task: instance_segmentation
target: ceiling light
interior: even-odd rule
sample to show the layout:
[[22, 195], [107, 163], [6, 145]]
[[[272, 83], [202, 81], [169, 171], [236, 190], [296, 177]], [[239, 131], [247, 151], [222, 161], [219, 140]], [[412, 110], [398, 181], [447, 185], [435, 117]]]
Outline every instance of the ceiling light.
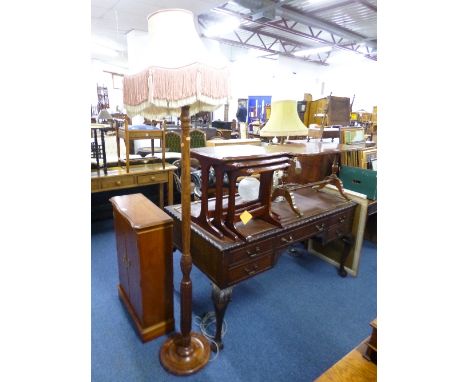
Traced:
[[304, 56], [302, 57], [309, 56], [315, 54], [328, 52], [332, 50], [334, 48], [331, 46], [324, 46], [322, 47], [314, 48], [298, 51], [292, 53], [296, 56]]
[[214, 25], [210, 26], [205, 30], [204, 35], [207, 37], [212, 37], [221, 36], [231, 32], [239, 27], [240, 23], [239, 19], [235, 17], [225, 17], [221, 22], [213, 24]]

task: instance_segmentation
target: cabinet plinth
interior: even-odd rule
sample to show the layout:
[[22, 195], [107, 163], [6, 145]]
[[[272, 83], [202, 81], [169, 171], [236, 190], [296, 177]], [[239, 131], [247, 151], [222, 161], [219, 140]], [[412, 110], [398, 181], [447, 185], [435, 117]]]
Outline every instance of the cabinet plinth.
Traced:
[[117, 196], [110, 199], [113, 206], [114, 223], [116, 240], [119, 275], [118, 293], [121, 300], [126, 308], [134, 323], [141, 340], [145, 342], [170, 332], [174, 331], [173, 294], [172, 237], [173, 221], [170, 217], [142, 194], [133, 194], [129, 195]]

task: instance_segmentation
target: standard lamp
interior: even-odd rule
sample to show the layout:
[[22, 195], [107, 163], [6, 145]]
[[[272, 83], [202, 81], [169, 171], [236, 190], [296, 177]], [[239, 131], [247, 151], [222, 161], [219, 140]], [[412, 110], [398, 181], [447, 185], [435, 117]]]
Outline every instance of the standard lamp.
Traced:
[[156, 119], [169, 115], [180, 115], [182, 134], [181, 150], [182, 164], [181, 188], [182, 220], [182, 255], [180, 264], [183, 277], [180, 284], [181, 304], [181, 331], [169, 337], [161, 347], [159, 356], [161, 364], [167, 371], [177, 375], [191, 374], [201, 369], [208, 362], [211, 350], [207, 339], [199, 333], [192, 332], [192, 283], [190, 277], [192, 262], [190, 251], [191, 218], [190, 177], [190, 150], [189, 117], [201, 111], [212, 111], [221, 105], [226, 104], [229, 91], [227, 68], [213, 65], [216, 61], [210, 58], [196, 31], [192, 12], [180, 9], [163, 9], [148, 16], [149, 48], [148, 66], [145, 70], [124, 77], [124, 104], [129, 116], [141, 115], [149, 119]]
[[113, 119], [113, 118], [109, 112], [108, 113], [107, 109], [102, 109], [99, 113], [97, 117], [96, 118], [97, 122], [104, 120], [108, 121]]
[[306, 127], [299, 118], [297, 111], [297, 101], [293, 100], [279, 100], [277, 101], [273, 101], [271, 107], [271, 114], [269, 120], [260, 131], [260, 136], [269, 137], [279, 137], [281, 142], [284, 143], [285, 138], [289, 136], [308, 136], [308, 131]]

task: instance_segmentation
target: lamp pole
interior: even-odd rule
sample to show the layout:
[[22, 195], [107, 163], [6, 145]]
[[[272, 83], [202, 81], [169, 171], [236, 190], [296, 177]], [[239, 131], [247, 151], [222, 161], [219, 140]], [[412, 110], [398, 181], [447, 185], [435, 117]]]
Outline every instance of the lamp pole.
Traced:
[[209, 360], [211, 350], [208, 341], [202, 334], [191, 332], [192, 322], [192, 283], [190, 277], [192, 265], [192, 259], [190, 251], [191, 221], [190, 172], [190, 136], [189, 132], [190, 128], [189, 106], [183, 106], [181, 109], [181, 118], [182, 139], [181, 146], [182, 166], [181, 187], [182, 219], [181, 225], [182, 231], [182, 256], [180, 262], [182, 274], [182, 279], [180, 284], [181, 304], [180, 326], [182, 332], [170, 336], [162, 346], [160, 352], [160, 361], [163, 367], [169, 372], [178, 375], [186, 375], [195, 373], [206, 365]]

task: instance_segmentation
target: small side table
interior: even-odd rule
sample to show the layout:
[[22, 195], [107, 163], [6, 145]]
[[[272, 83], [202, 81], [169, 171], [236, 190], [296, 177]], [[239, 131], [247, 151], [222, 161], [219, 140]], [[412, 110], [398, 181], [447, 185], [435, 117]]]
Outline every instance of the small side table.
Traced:
[[115, 130], [114, 127], [108, 125], [102, 124], [91, 124], [91, 130], [93, 134], [94, 142], [94, 155], [96, 159], [97, 168], [100, 169], [99, 157], [98, 132], [100, 130], [101, 144], [102, 156], [104, 173], [107, 174], [107, 162], [105, 144], [105, 131], [111, 131]]
[[[263, 147], [255, 146], [227, 146], [223, 147], [205, 147], [191, 150], [191, 156], [199, 160], [201, 168], [202, 192], [200, 214], [196, 217], [192, 216], [192, 220], [212, 234], [220, 238], [227, 236], [235, 240], [239, 238], [247, 240], [235, 227], [234, 223], [240, 220], [239, 215], [246, 210], [255, 218], [260, 218], [276, 226], [281, 225], [271, 212], [271, 198], [272, 180], [274, 171], [287, 169], [290, 165], [291, 155], [283, 152], [269, 153]], [[260, 175], [260, 182], [259, 197], [255, 200], [236, 205], [236, 181], [239, 176], [249, 176], [255, 173]], [[214, 211], [208, 209], [208, 175], [210, 167], [214, 168], [216, 179], [216, 197]], [[224, 173], [227, 173], [229, 181], [229, 191], [227, 207], [223, 207], [223, 181]]]

